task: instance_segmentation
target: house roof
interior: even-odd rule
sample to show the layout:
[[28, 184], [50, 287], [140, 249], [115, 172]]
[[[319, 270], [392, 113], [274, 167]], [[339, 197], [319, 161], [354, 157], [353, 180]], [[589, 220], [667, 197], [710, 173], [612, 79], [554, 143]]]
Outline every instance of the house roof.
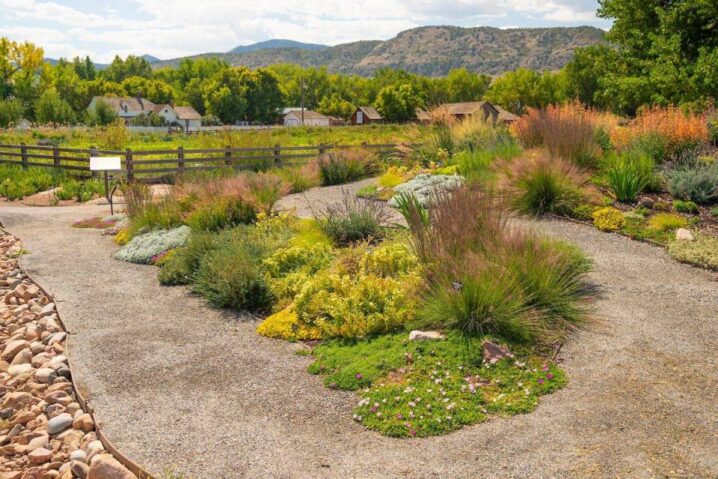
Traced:
[[476, 102], [449, 103], [441, 105], [446, 108], [449, 114], [454, 115], [472, 115], [486, 104], [488, 102], [482, 101]]
[[[306, 120], [315, 119], [313, 120], [322, 119], [328, 119], [328, 117], [317, 112], [309, 110], [304, 110], [304, 119]], [[301, 120], [302, 116], [301, 110], [297, 111], [291, 111], [284, 116], [292, 116], [296, 118]]]
[[512, 113], [497, 105], [493, 105], [495, 109], [499, 112], [498, 119], [499, 121], [504, 122], [512, 122], [518, 120], [518, 116]]
[[133, 97], [121, 97], [95, 96], [92, 101], [101, 100], [107, 104], [120, 114], [127, 111], [140, 112], [144, 112], [148, 113], [154, 111], [156, 105], [152, 102], [146, 99]]
[[424, 121], [430, 121], [431, 118], [428, 112], [420, 108], [417, 108], [415, 114], [417, 120]]
[[202, 116], [191, 106], [174, 106], [173, 108], [177, 114], [178, 119], [183, 120], [201, 120]]
[[361, 110], [367, 119], [373, 121], [378, 121], [383, 120], [383, 118], [375, 108], [367, 106], [360, 106], [357, 110]]

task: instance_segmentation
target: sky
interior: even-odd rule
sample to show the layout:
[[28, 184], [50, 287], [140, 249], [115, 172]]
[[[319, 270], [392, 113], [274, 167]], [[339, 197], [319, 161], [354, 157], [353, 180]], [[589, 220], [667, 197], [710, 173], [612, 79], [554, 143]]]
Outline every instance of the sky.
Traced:
[[403, 30], [425, 25], [492, 26], [500, 28], [591, 25], [607, 29], [611, 23], [595, 16], [598, 0], [351, 0], [345, 1], [313, 0], [83, 0], [0, 0], [0, 35], [18, 41], [30, 41], [44, 48], [46, 57], [53, 58], [89, 55], [95, 62], [110, 62], [115, 55], [123, 56], [148, 54], [164, 59], [209, 52], [225, 52], [237, 46], [277, 38], [332, 45], [360, 40], [383, 40], [391, 38]]

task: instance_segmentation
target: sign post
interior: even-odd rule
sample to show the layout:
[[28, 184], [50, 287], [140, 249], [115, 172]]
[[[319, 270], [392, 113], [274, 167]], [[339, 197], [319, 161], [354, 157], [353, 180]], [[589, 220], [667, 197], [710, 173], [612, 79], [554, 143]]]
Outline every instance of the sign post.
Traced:
[[111, 214], [114, 215], [112, 196], [109, 189], [109, 180], [108, 171], [121, 171], [121, 161], [120, 157], [90, 157], [90, 171], [104, 171], [104, 179], [105, 195], [111, 207]]

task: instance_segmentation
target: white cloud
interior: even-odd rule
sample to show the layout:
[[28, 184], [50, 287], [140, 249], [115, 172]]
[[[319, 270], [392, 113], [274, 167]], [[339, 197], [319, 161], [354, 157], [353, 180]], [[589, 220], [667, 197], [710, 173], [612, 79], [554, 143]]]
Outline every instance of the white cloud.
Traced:
[[49, 56], [71, 56], [89, 54], [97, 61], [108, 62], [116, 55], [149, 53], [164, 58], [214, 51], [226, 51], [238, 45], [274, 38], [287, 38], [307, 42], [333, 44], [366, 39], [388, 39], [401, 31], [418, 26], [436, 24], [515, 26], [536, 26], [584, 23], [602, 24], [595, 19], [596, 0], [357, 0], [353, 2], [332, 2], [324, 0], [172, 0], [105, 0], [101, 2], [58, 0], [0, 0], [0, 34], [19, 40], [29, 40], [43, 46]]

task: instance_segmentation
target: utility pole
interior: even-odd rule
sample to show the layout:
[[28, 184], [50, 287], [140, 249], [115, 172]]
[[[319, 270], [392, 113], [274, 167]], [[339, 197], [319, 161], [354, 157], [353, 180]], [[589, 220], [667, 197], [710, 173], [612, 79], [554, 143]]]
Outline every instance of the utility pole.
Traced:
[[305, 102], [305, 82], [304, 78], [302, 78], [301, 83], [301, 123], [303, 127], [304, 125], [304, 116], [305, 106], [304, 108]]

